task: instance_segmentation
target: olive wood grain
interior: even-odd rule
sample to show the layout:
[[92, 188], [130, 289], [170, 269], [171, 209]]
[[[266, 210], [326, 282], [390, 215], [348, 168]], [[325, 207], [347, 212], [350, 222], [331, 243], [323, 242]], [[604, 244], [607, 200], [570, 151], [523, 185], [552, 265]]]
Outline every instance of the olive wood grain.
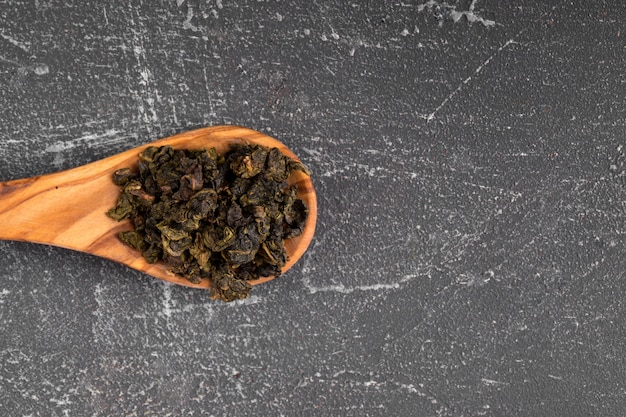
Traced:
[[[203, 128], [179, 134], [137, 147], [98, 161], [61, 172], [0, 183], [0, 239], [32, 242], [62, 247], [95, 255], [121, 263], [150, 275], [176, 284], [198, 288], [208, 288], [210, 284], [206, 279], [198, 284], [193, 284], [181, 277], [168, 272], [163, 264], [148, 264], [139, 252], [128, 247], [117, 238], [117, 233], [132, 228], [128, 221], [117, 222], [106, 216], [105, 212], [116, 204], [121, 189], [112, 183], [111, 175], [119, 168], [136, 166], [139, 153], [149, 146], [161, 146], [168, 145], [180, 149], [195, 149], [215, 147], [219, 153], [225, 153], [234, 143], [248, 143], [277, 148], [284, 154], [294, 159], [299, 160], [286, 146], [277, 140], [260, 132], [237, 126], [216, 126]], [[282, 271], [287, 271], [303, 254], [313, 238], [317, 215], [317, 204], [315, 191], [310, 176], [296, 170], [287, 181], [298, 186], [298, 195], [308, 206], [309, 214], [303, 235], [284, 241], [289, 260]], [[250, 282], [254, 285], [269, 281], [275, 277], [264, 277]]]

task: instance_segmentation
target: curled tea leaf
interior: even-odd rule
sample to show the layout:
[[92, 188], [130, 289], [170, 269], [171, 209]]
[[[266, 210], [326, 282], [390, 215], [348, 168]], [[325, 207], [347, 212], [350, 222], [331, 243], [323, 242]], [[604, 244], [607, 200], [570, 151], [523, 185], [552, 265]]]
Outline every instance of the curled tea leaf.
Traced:
[[269, 149], [256, 145], [238, 145], [221, 157], [215, 149], [177, 150], [167, 146], [146, 148], [139, 156], [136, 171], [126, 168], [116, 171], [113, 176], [114, 183], [122, 188], [117, 205], [106, 212], [110, 217], [119, 221], [129, 218], [135, 230], [120, 233], [119, 238], [129, 246], [141, 252], [148, 263], [164, 262], [172, 273], [182, 275], [191, 282], [198, 282], [205, 277], [211, 279], [211, 295], [226, 302], [248, 297], [251, 286], [248, 281], [267, 276], [278, 276], [287, 260], [283, 239], [294, 237], [302, 233], [308, 213], [305, 203], [297, 197], [297, 187], [285, 185], [293, 170], [308, 171], [302, 164], [285, 156], [277, 148]]

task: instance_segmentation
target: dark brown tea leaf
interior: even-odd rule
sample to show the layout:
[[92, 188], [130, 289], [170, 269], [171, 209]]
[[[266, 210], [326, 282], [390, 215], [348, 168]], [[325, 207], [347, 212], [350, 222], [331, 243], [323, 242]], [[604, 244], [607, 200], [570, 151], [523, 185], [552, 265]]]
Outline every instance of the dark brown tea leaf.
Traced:
[[214, 148], [195, 150], [176, 150], [169, 146], [147, 148], [139, 156], [136, 171], [125, 167], [113, 173], [113, 182], [122, 189], [116, 206], [107, 211], [108, 216], [118, 221], [129, 219], [135, 230], [120, 233], [119, 238], [127, 245], [141, 252], [149, 263], [164, 262], [170, 271], [195, 283], [204, 278], [211, 279], [211, 295], [224, 301], [248, 298], [251, 287], [248, 281], [267, 276], [278, 276], [288, 259], [282, 240], [301, 235], [309, 212], [306, 205], [297, 195], [297, 187], [285, 184], [292, 171], [297, 170], [310, 174], [304, 165], [285, 156], [277, 148], [269, 149], [256, 145], [237, 145], [222, 157]]

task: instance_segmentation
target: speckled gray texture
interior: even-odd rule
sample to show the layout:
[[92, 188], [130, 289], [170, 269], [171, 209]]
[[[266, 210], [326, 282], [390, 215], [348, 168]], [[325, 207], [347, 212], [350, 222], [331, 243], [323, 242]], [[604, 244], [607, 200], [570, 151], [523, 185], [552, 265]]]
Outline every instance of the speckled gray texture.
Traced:
[[205, 292], [164, 284], [109, 261], [59, 248], [0, 241], [0, 416], [622, 416], [626, 407], [625, 325], [626, 261], [626, 9], [620, 1], [561, 2], [554, 8], [541, 1], [252, 1], [34, 1], [0, 0], [0, 181], [71, 168], [168, 135], [207, 125], [239, 123], [284, 140], [313, 171], [320, 205], [318, 231], [309, 251], [286, 276], [256, 288], [250, 300], [228, 304], [210, 301]]

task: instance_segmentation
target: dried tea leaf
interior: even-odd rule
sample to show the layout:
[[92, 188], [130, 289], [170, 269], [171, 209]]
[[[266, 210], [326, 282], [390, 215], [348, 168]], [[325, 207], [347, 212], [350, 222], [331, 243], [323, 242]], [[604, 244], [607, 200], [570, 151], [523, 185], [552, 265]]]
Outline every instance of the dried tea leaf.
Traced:
[[236, 277], [232, 270], [223, 266], [222, 267], [216, 268], [213, 274], [213, 280], [214, 284], [211, 289], [211, 294], [213, 298], [218, 298], [226, 302], [228, 302], [249, 297], [251, 286], [247, 281]]
[[283, 240], [302, 234], [308, 213], [305, 203], [297, 197], [297, 187], [287, 187], [286, 182], [293, 170], [308, 171], [303, 165], [285, 156], [276, 148], [269, 149], [256, 145], [237, 145], [222, 157], [215, 149], [177, 150], [169, 146], [146, 148], [139, 156], [136, 171], [126, 168], [116, 171], [113, 176], [114, 183], [122, 188], [117, 205], [106, 213], [117, 221], [129, 219], [134, 227], [133, 231], [121, 232], [118, 237], [127, 245], [141, 252], [148, 263], [163, 262], [171, 272], [181, 275], [191, 282], [198, 282], [205, 277], [211, 280], [211, 295], [226, 302], [248, 297], [251, 287], [248, 281], [267, 276], [279, 276], [287, 258]]
[[114, 172], [113, 176], [113, 180], [114, 184], [120, 186], [124, 186], [128, 181], [136, 179], [137, 175], [128, 168], [123, 168]]
[[241, 178], [251, 178], [261, 173], [265, 166], [268, 150], [261, 147], [243, 146], [235, 149], [235, 150], [231, 155], [233, 156], [233, 160], [230, 164], [231, 169], [235, 175]]
[[142, 251], [147, 250], [147, 245], [144, 239], [142, 234], [135, 231], [127, 231], [119, 233], [119, 237], [123, 242], [137, 250]]

